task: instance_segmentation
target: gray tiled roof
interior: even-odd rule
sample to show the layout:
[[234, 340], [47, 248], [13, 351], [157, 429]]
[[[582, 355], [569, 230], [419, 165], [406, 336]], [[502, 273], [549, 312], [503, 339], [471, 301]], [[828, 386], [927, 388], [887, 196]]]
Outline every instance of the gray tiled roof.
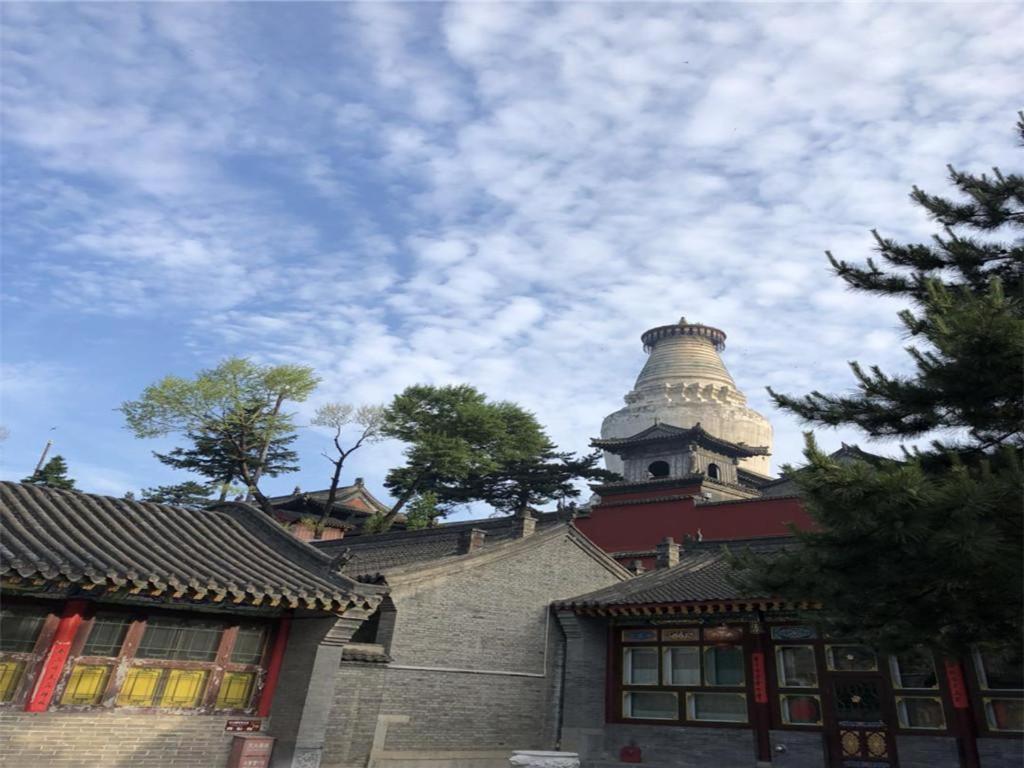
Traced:
[[[441, 524], [434, 528], [409, 531], [398, 531], [370, 535], [366, 534], [342, 539], [315, 543], [316, 548], [335, 556], [345, 553], [349, 558], [343, 567], [344, 573], [353, 577], [362, 578], [384, 575], [397, 568], [454, 557], [460, 555], [460, 538], [474, 528], [486, 533], [482, 545], [477, 551], [483, 551], [517, 538], [517, 521], [513, 516]], [[541, 531], [564, 522], [555, 512], [536, 515], [536, 531]]]
[[795, 544], [792, 537], [766, 537], [726, 542], [705, 542], [687, 545], [678, 565], [671, 568], [655, 570], [606, 588], [557, 603], [559, 608], [581, 608], [632, 605], [673, 604], [725, 600], [750, 599], [768, 597], [761, 595], [742, 594], [729, 580], [730, 568], [724, 547], [737, 551], [747, 548], [767, 557]]
[[0, 547], [0, 574], [13, 583], [26, 580], [63, 581], [89, 589], [124, 590], [175, 599], [313, 608], [338, 612], [354, 607], [372, 608], [382, 599], [381, 591], [330, 571], [330, 559], [292, 536], [261, 512], [245, 504], [227, 503], [208, 510], [194, 509], [59, 490], [10, 482], [0, 482], [0, 521], [4, 530]]

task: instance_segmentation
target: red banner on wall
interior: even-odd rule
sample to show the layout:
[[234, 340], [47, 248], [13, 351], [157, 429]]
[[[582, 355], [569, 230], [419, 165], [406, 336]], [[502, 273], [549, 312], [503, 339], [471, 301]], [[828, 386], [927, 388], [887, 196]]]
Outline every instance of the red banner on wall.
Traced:
[[81, 624], [85, 601], [74, 600], [66, 604], [32, 695], [26, 705], [25, 710], [31, 712], [43, 712], [48, 709], [63, 672], [64, 666], [70, 653], [71, 644]]
[[751, 654], [754, 701], [759, 704], [764, 704], [768, 703], [767, 685], [765, 667], [765, 656], [763, 652], [757, 651]]
[[945, 667], [950, 696], [953, 706], [958, 709], [965, 709], [969, 707], [969, 703], [964, 680], [962, 668], [959, 662], [954, 660], [945, 660]]

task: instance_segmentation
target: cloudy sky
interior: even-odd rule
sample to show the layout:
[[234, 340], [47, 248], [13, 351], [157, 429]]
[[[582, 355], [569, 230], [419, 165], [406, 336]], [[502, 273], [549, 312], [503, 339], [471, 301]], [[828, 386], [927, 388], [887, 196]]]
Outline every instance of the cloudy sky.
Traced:
[[[1017, 163], [1012, 127], [1024, 86], [1024, 21], [1019, 4], [786, 5], [782, 4], [3, 4], [3, 256], [3, 478], [27, 475], [49, 437], [85, 490], [112, 494], [179, 479], [149, 455], [168, 442], [133, 440], [114, 408], [166, 373], [188, 375], [229, 355], [312, 364], [325, 380], [316, 398], [379, 403], [412, 382], [465, 382], [533, 409], [562, 448], [582, 450], [643, 365], [639, 334], [684, 315], [727, 331], [726, 363], [752, 403], [776, 426], [775, 464], [799, 460], [801, 424], [770, 407], [764, 385], [795, 393], [849, 388], [848, 359], [904, 366], [894, 303], [848, 294], [827, 270], [823, 250], [857, 261], [870, 254], [872, 226], [898, 238], [925, 238], [935, 229], [906, 199], [912, 184], [941, 192], [946, 162], [974, 170]], [[270, 492], [326, 485], [325, 434], [302, 429], [303, 472], [267, 483]], [[350, 468], [376, 490], [401, 446], [384, 444], [355, 457]], [[834, 431], [821, 436], [827, 447], [864, 437]]]

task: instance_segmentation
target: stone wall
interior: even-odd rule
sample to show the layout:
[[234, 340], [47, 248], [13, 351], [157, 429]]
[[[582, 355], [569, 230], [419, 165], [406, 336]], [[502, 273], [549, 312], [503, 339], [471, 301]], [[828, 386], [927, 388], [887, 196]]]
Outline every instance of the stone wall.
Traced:
[[34, 713], [7, 711], [0, 713], [0, 762], [7, 768], [181, 768], [215, 768], [226, 765], [234, 734], [224, 732], [227, 716], [152, 714], [132, 714], [116, 712], [56, 712]]
[[896, 739], [897, 744], [896, 749], [900, 768], [959, 768], [960, 764], [959, 750], [956, 738], [952, 736], [925, 735], [920, 736], [898, 735]]
[[978, 751], [982, 768], [1019, 768], [1024, 765], [1024, 743], [1018, 738], [978, 738]]
[[[512, 750], [554, 747], [561, 633], [548, 606], [555, 600], [595, 590], [616, 582], [618, 578], [566, 535], [540, 535], [441, 568], [429, 568], [421, 576], [393, 582], [391, 597], [396, 611], [389, 666], [343, 662], [330, 718], [322, 765], [334, 768], [364, 768], [369, 758], [374, 768], [404, 768], [416, 766], [506, 765]], [[372, 730], [357, 721], [373, 714], [375, 691], [381, 692]]]

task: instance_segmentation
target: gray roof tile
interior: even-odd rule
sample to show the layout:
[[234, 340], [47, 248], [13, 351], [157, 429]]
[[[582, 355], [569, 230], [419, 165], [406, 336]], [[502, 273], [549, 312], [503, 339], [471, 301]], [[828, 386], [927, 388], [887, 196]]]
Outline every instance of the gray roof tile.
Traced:
[[354, 607], [371, 608], [382, 598], [380, 590], [331, 572], [329, 558], [297, 540], [261, 512], [245, 504], [227, 503], [208, 510], [187, 508], [66, 491], [12, 482], [0, 482], [0, 521], [4, 530], [0, 546], [0, 574], [11, 580], [60, 580], [88, 587], [124, 588], [167, 597], [313, 608], [338, 612]]

